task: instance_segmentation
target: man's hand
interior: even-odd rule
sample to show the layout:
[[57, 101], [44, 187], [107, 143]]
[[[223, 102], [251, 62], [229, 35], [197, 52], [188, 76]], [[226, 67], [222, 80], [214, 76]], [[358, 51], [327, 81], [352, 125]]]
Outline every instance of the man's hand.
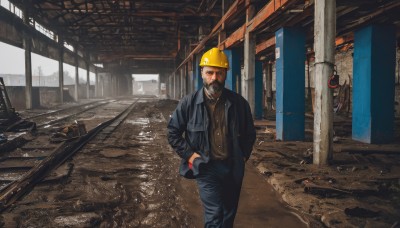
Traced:
[[188, 162], [193, 164], [193, 162], [195, 159], [196, 158], [201, 157], [198, 153], [194, 152], [192, 156], [190, 157]]

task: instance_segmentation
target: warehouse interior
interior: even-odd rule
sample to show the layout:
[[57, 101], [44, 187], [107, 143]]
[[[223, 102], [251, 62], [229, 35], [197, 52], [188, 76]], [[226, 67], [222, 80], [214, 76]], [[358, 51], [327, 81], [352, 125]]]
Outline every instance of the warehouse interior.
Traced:
[[[225, 87], [242, 95], [249, 103], [261, 137], [258, 146], [273, 147], [275, 142], [289, 143], [288, 147], [277, 148], [281, 151], [286, 150], [290, 155], [298, 147], [311, 155], [311, 161], [303, 160], [299, 162], [313, 164], [314, 173], [320, 173], [328, 167], [343, 171], [355, 169], [335, 162], [335, 153], [339, 150], [357, 154], [356, 148], [373, 154], [381, 152], [394, 157], [390, 166], [390, 189], [400, 189], [398, 173], [400, 167], [395, 161], [399, 160], [400, 128], [400, 2], [396, 0], [195, 0], [176, 1], [110, 0], [67, 0], [61, 1], [37, 0], [0, 0], [0, 41], [23, 50], [25, 66], [14, 66], [24, 69], [24, 86], [5, 86], [12, 105], [19, 111], [54, 107], [72, 102], [79, 102], [92, 99], [115, 98], [146, 94], [144, 85], [162, 100], [178, 100], [203, 87], [199, 64], [202, 54], [214, 46], [223, 50], [228, 57], [230, 66]], [[51, 87], [33, 86], [35, 76], [32, 67], [32, 53], [54, 60], [58, 63], [58, 85]], [[262, 174], [269, 176], [273, 174], [271, 164], [256, 155], [258, 161], [255, 165]], [[395, 206], [385, 222], [371, 224], [399, 226], [400, 217], [395, 215], [400, 209]], [[74, 67], [73, 84], [65, 85], [64, 62]], [[157, 79], [137, 84], [131, 76], [140, 75], [157, 75]], [[321, 222], [326, 226], [335, 226], [335, 217]], [[278, 192], [290, 198], [282, 186]], [[84, 84], [79, 83], [80, 77], [86, 77]], [[82, 75], [79, 69], [86, 69], [86, 75]], [[318, 213], [308, 207], [309, 214]], [[90, 84], [90, 74], [95, 80]], [[399, 202], [398, 195], [392, 202]], [[301, 144], [294, 147], [291, 142]], [[358, 224], [369, 225], [357, 220]], [[4, 77], [0, 68], [0, 77]]]

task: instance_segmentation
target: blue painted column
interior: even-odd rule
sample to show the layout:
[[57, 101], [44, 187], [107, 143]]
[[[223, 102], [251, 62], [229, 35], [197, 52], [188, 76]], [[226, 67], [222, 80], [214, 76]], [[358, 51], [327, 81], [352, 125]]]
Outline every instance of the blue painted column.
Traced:
[[194, 58], [193, 65], [193, 69], [194, 75], [193, 73], [194, 81], [194, 87], [196, 91], [202, 88], [203, 84], [202, 75], [201, 77], [200, 65], [199, 67], [201, 56], [198, 55], [200, 54], [196, 54]]
[[305, 119], [304, 115], [305, 109], [305, 32], [300, 28], [281, 28], [275, 33], [276, 39], [276, 139], [285, 141], [298, 140], [304, 140], [304, 124]]
[[255, 119], [262, 119], [263, 115], [263, 78], [262, 61], [255, 61]]
[[372, 25], [355, 31], [353, 75], [353, 103], [352, 126], [352, 139], [368, 143], [386, 143], [392, 141], [394, 134], [394, 104], [395, 82], [396, 50], [396, 40], [395, 27], [390, 25]]
[[239, 93], [238, 88], [240, 88], [237, 83], [238, 79], [240, 79], [241, 71], [240, 55], [239, 50], [235, 48], [236, 49], [227, 49], [223, 52], [227, 55], [229, 64], [229, 69], [227, 73], [227, 76], [225, 86], [226, 88], [236, 92]]

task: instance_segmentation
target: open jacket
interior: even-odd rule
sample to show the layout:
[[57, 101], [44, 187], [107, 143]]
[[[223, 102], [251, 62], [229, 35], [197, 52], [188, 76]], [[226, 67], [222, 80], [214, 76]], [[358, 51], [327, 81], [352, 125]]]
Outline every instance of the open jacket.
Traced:
[[[197, 91], [184, 97], [179, 103], [168, 124], [168, 139], [169, 143], [176, 152], [182, 159], [178, 173], [187, 178], [195, 178], [201, 170], [201, 165], [210, 161], [210, 146], [208, 130], [210, 125], [204, 95], [203, 88]], [[233, 177], [240, 185], [244, 174], [244, 162], [250, 157], [255, 139], [256, 135], [251, 112], [249, 104], [241, 95], [224, 88], [223, 92], [226, 98], [225, 109], [225, 117], [229, 136], [233, 144], [231, 153]], [[193, 163], [193, 168], [189, 170], [188, 161], [194, 152], [200, 153], [201, 158], [196, 158]]]

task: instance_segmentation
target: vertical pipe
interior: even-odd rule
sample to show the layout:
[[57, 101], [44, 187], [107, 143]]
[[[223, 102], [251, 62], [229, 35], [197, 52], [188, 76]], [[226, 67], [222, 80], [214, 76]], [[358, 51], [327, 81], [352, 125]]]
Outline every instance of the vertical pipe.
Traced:
[[328, 80], [333, 73], [335, 44], [336, 26], [336, 0], [319, 0], [315, 2], [314, 38], [315, 52], [315, 103], [314, 124], [313, 163], [319, 165], [326, 165], [332, 157], [333, 118], [332, 93], [328, 87]]

